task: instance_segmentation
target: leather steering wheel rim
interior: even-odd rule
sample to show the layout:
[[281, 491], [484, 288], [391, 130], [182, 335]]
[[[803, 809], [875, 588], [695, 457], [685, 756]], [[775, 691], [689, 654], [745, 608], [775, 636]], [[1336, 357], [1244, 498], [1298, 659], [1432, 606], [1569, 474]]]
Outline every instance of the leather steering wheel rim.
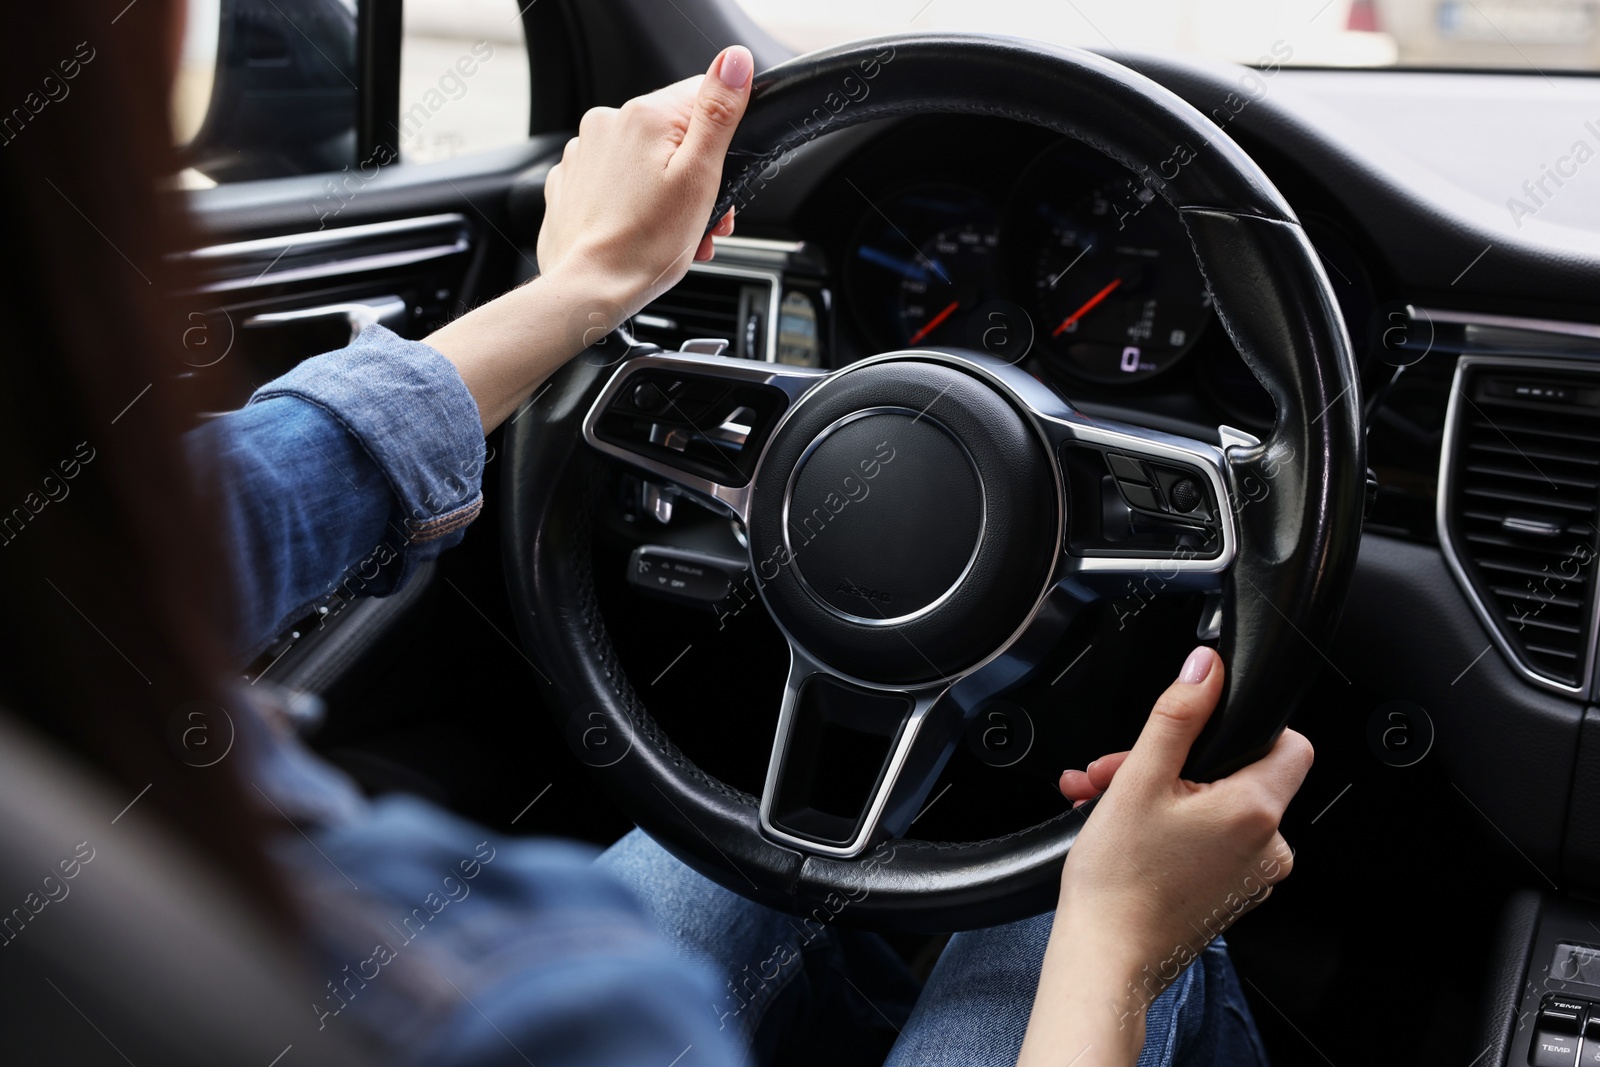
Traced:
[[[1230, 670], [1223, 702], [1194, 748], [1185, 775], [1199, 780], [1220, 776], [1264, 754], [1309, 683], [1339, 616], [1359, 545], [1365, 472], [1356, 364], [1331, 288], [1294, 213], [1253, 160], [1194, 108], [1139, 74], [1093, 53], [1012, 39], [961, 35], [907, 35], [857, 43], [800, 57], [756, 76], [752, 103], [733, 142], [714, 219], [759, 195], [795, 147], [831, 130], [880, 118], [928, 114], [993, 115], [1045, 127], [1086, 142], [1125, 165], [1180, 212], [1224, 328], [1276, 405], [1279, 417], [1269, 438], [1228, 447], [1225, 476], [1238, 547], [1223, 586], [1222, 654]], [[627, 679], [601, 619], [590, 563], [590, 521], [599, 456], [581, 440], [589, 410], [620, 360], [613, 334], [609, 358], [578, 358], [553, 379], [533, 414], [506, 429], [504, 537], [511, 597], [523, 643], [551, 681], [550, 700], [572, 746], [637, 823], [684, 862], [731, 890], [783, 911], [879, 928], [946, 931], [991, 926], [1052, 908], [1062, 862], [1083, 821], [1071, 811], [1019, 832], [968, 844], [897, 839], [870, 856], [824, 856], [763, 834], [757, 799], [706, 774], [670, 742]]]

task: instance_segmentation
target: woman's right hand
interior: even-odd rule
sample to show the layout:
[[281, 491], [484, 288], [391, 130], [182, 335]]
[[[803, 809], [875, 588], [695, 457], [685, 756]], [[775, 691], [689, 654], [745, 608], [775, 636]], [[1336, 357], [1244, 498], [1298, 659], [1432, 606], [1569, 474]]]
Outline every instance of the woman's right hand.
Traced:
[[1217, 935], [1261, 901], [1292, 870], [1293, 856], [1278, 829], [1282, 815], [1310, 769], [1313, 748], [1302, 734], [1285, 729], [1266, 756], [1213, 783], [1190, 782], [1179, 777], [1190, 748], [1221, 697], [1225, 669], [1217, 653], [1202, 646], [1191, 653], [1178, 680], [1159, 699], [1135, 745], [1120, 762], [1105, 761], [1098, 784], [1064, 775], [1063, 791], [1104, 792], [1074, 844], [1063, 871], [1060, 899], [1021, 1063], [1051, 1063], [1058, 1053], [1093, 1048], [1080, 1064], [1135, 1062], [1143, 1042], [1145, 1009]]
[[[619, 109], [600, 107], [589, 110], [545, 183], [546, 212], [537, 241], [538, 266], [544, 275], [579, 275], [592, 290], [616, 302], [615, 315], [629, 317], [684, 277], [692, 261], [710, 259], [714, 246], [705, 231], [719, 191], [728, 147], [751, 99], [754, 60], [748, 48], [732, 45], [717, 56], [705, 75], [685, 80], [628, 101]], [[732, 212], [720, 219], [714, 234], [727, 237], [733, 230]]]
[[[627, 102], [621, 109], [592, 108], [545, 179], [546, 212], [536, 244], [540, 277], [455, 319], [427, 337], [427, 342], [454, 364], [476, 401], [485, 435], [510, 416], [551, 373], [682, 279], [692, 261], [709, 259], [713, 253], [712, 236], [705, 233], [718, 193], [729, 142], [751, 98], [754, 60], [748, 49], [734, 45], [718, 55], [705, 75], [683, 81]], [[715, 236], [730, 236], [735, 222], [730, 210], [712, 231]]]

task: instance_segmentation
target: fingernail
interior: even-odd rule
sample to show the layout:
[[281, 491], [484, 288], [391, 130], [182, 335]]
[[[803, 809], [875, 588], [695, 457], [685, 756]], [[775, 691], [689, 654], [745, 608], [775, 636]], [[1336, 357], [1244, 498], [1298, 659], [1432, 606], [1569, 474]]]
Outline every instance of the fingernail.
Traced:
[[741, 45], [728, 48], [723, 54], [718, 73], [721, 80], [727, 87], [735, 89], [743, 88], [750, 79], [753, 71], [753, 59], [751, 53]]
[[1078, 808], [1087, 803], [1087, 800], [1078, 800], [1073, 803], [1072, 807], [1074, 810]]
[[1187, 658], [1180, 673], [1178, 681], [1185, 684], [1197, 684], [1205, 680], [1211, 670], [1214, 654], [1211, 649], [1205, 646], [1201, 646], [1194, 649]]
[[1089, 772], [1101, 761], [1097, 759], [1088, 764], [1085, 769], [1085, 773]]

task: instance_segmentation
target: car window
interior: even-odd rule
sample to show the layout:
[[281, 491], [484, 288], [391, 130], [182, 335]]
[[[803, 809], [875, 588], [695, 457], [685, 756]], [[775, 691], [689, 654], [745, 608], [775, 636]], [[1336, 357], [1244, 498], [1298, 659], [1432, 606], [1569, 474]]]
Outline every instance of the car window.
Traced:
[[[357, 143], [362, 75], [359, 66], [360, 0], [186, 0], [187, 21], [172, 101], [173, 135], [188, 157], [181, 184], [196, 188], [222, 182], [334, 171], [363, 165]], [[399, 65], [399, 106], [394, 116], [377, 116], [373, 163], [428, 162], [526, 139], [530, 109], [528, 60], [519, 8], [515, 0], [404, 0]]]
[[193, 141], [205, 117], [211, 96], [216, 66], [220, 16], [220, 0], [188, 0], [185, 30], [172, 97], [172, 121], [175, 143], [182, 145]]
[[357, 0], [188, 0], [186, 35], [173, 103], [189, 166], [185, 184], [196, 185], [337, 170], [355, 163], [358, 107]]
[[1141, 4], [1117, 0], [1079, 0], [1059, 5], [1029, 0], [777, 0], [737, 0], [771, 35], [799, 50], [808, 50], [863, 36], [906, 31], [976, 31], [1017, 35], [1111, 52], [1156, 49], [1261, 65], [1454, 67], [1600, 71], [1600, 6], [1593, 0], [1153, 0]]
[[530, 115], [530, 84], [527, 49], [518, 5], [510, 0], [404, 0], [398, 145], [401, 161], [428, 162], [522, 141], [528, 136]]

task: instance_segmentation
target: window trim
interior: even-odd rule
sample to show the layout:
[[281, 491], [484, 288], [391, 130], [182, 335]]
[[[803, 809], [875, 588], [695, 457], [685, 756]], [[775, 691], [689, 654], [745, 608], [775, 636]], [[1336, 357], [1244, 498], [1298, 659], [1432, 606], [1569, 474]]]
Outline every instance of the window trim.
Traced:
[[[357, 61], [359, 84], [357, 96], [357, 158], [361, 165], [387, 165], [398, 161], [398, 124], [400, 104], [400, 79], [402, 36], [402, 0], [358, 0]], [[386, 146], [392, 148], [389, 152], [379, 153]]]

